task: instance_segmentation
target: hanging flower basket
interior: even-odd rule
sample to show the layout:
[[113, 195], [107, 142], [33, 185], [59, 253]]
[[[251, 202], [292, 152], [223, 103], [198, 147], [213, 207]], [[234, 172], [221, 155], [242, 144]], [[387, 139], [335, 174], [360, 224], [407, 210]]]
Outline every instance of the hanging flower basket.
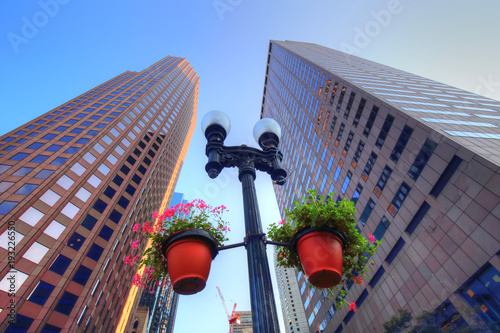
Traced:
[[311, 284], [319, 288], [330, 288], [339, 284], [342, 279], [343, 257], [343, 250], [344, 236], [333, 229], [326, 227], [322, 227], [317, 230], [310, 227], [306, 227], [297, 232], [293, 238], [291, 243], [293, 248], [299, 256], [301, 265]]
[[136, 223], [131, 229], [136, 232], [140, 232], [140, 237], [149, 239], [148, 246], [142, 251], [137, 250], [142, 242], [140, 238], [133, 241], [131, 245], [132, 253], [125, 258], [125, 263], [133, 266], [137, 265], [139, 269], [133, 280], [133, 284], [154, 293], [157, 287], [172, 284], [175, 291], [184, 295], [194, 294], [200, 291], [205, 287], [210, 269], [212, 259], [217, 255], [217, 250], [227, 239], [226, 234], [230, 229], [228, 223], [222, 219], [222, 214], [228, 209], [224, 206], [212, 207], [201, 200], [196, 199], [191, 202], [178, 204], [161, 212], [155, 212], [152, 216], [155, 222]]
[[380, 241], [376, 241], [372, 234], [368, 235], [369, 241], [362, 235], [357, 227], [356, 210], [353, 202], [346, 200], [334, 201], [333, 192], [326, 196], [319, 196], [315, 190], [308, 190], [304, 197], [294, 202], [292, 208], [285, 210], [286, 216], [282, 221], [269, 225], [268, 236], [273, 241], [286, 244], [291, 243], [292, 247], [284, 246], [278, 246], [277, 266], [293, 268], [303, 271], [313, 286], [319, 288], [327, 288], [331, 296], [336, 299], [336, 307], [345, 304], [344, 299], [348, 285], [354, 282], [360, 284], [367, 275], [369, 258], [374, 254]]
[[207, 231], [193, 229], [182, 231], [173, 235], [166, 240], [163, 245], [164, 255], [167, 261], [169, 275], [174, 291], [183, 295], [191, 295], [199, 292], [205, 288], [206, 283], [210, 270], [211, 262], [218, 253], [216, 240]]

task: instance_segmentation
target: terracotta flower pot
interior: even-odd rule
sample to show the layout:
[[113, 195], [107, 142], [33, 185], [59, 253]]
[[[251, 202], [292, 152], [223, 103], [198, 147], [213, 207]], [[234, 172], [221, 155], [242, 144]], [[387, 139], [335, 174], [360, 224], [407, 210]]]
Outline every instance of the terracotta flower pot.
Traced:
[[217, 242], [209, 233], [202, 230], [191, 229], [179, 232], [168, 238], [163, 245], [163, 249], [166, 260], [167, 258], [168, 271], [174, 291], [183, 295], [189, 295], [197, 293], [204, 289], [210, 270], [211, 262], [217, 254]]
[[299, 257], [305, 273], [308, 277], [310, 283], [319, 288], [329, 288], [339, 284], [342, 278], [343, 258], [342, 250], [344, 237], [339, 233], [332, 229], [328, 228], [322, 228], [318, 231], [311, 228], [305, 228], [296, 233], [292, 241], [292, 244]]

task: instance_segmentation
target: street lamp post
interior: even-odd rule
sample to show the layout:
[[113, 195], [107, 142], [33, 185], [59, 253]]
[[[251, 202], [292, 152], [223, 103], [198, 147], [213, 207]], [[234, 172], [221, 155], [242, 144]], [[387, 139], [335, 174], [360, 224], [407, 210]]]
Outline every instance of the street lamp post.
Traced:
[[243, 145], [227, 147], [222, 145], [230, 129], [230, 121], [226, 114], [220, 111], [211, 111], [205, 115], [202, 121], [202, 130], [207, 138], [206, 153], [208, 160], [205, 168], [210, 178], [216, 178], [224, 167], [238, 167], [239, 172], [238, 177], [242, 184], [246, 235], [245, 242], [247, 253], [253, 329], [253, 333], [274, 333], [279, 332], [279, 326], [266, 251], [266, 244], [261, 222], [254, 182], [256, 175], [256, 170], [267, 172], [276, 184], [284, 185], [287, 174], [281, 163], [282, 155], [278, 148], [281, 130], [277, 122], [267, 118], [259, 120], [254, 129], [254, 136], [262, 150]]

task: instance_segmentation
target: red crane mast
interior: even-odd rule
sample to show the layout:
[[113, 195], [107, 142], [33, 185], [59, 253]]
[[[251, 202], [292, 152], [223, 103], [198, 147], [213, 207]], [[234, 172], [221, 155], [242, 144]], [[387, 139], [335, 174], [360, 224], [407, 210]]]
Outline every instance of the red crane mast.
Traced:
[[238, 312], [236, 315], [236, 309], [237, 303], [235, 303], [231, 315], [229, 313], [226, 306], [224, 298], [221, 291], [219, 287], [217, 286], [218, 293], [220, 297], [222, 303], [229, 322], [229, 333], [233, 333], [233, 327], [235, 323], [239, 325], [240, 323], [240, 315]]

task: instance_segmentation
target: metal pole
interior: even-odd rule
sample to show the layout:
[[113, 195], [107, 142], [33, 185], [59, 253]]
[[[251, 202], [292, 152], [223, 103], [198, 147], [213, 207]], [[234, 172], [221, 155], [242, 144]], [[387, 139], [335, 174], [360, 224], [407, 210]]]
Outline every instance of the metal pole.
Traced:
[[254, 182], [255, 178], [255, 167], [246, 166], [240, 169], [239, 178], [242, 183], [246, 234], [249, 238], [247, 246], [247, 253], [251, 302], [253, 329], [253, 333], [280, 333], [269, 267], [264, 239], [261, 237], [250, 236], [262, 234], [262, 228], [258, 206]]

